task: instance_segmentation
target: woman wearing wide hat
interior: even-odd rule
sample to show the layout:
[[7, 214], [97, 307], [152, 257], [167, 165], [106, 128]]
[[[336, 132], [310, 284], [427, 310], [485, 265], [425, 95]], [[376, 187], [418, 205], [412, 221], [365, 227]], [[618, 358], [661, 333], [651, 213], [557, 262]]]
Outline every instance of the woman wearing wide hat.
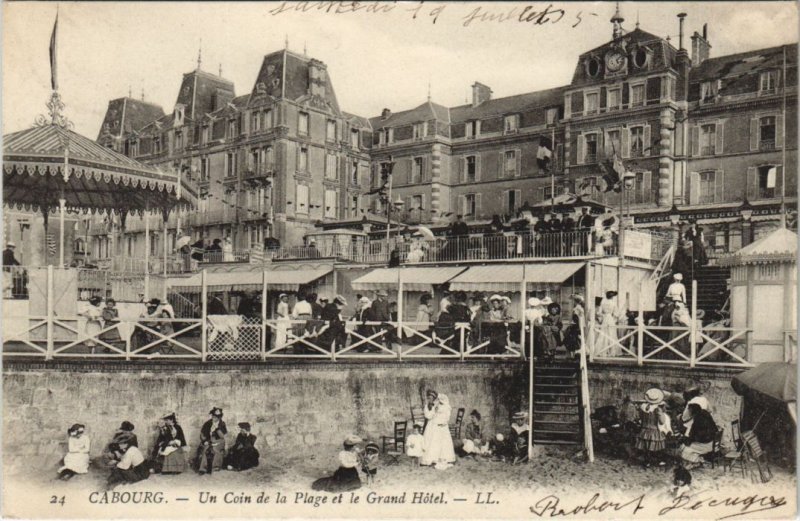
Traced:
[[251, 433], [251, 425], [247, 422], [238, 423], [240, 431], [233, 445], [225, 458], [225, 469], [240, 471], [250, 469], [258, 466], [259, 462], [259, 451], [255, 448], [256, 436]]
[[215, 407], [209, 413], [210, 419], [201, 427], [200, 442], [197, 453], [196, 460], [197, 471], [202, 474], [206, 473], [211, 474], [215, 469], [218, 470], [222, 467], [225, 453], [225, 437], [227, 430], [225, 423], [222, 419], [223, 415], [222, 409]]
[[312, 485], [313, 490], [332, 492], [340, 492], [354, 490], [360, 488], [362, 484], [359, 476], [358, 469], [360, 462], [358, 444], [362, 442], [361, 438], [355, 435], [350, 435], [343, 441], [343, 450], [338, 453], [339, 468], [330, 476], [321, 478], [315, 481]]
[[187, 445], [182, 427], [178, 423], [175, 413], [171, 414], [162, 418], [162, 423], [156, 443], [154, 458], [156, 472], [160, 472], [164, 474], [177, 474], [185, 471], [186, 465], [186, 460], [184, 452]]
[[641, 428], [636, 438], [635, 448], [641, 453], [646, 465], [652, 463], [653, 458], [661, 454], [666, 448], [666, 441], [663, 427], [666, 423], [665, 404], [664, 400], [665, 396], [663, 391], [657, 388], [651, 388], [645, 394], [645, 402], [640, 406], [639, 415], [641, 422]]

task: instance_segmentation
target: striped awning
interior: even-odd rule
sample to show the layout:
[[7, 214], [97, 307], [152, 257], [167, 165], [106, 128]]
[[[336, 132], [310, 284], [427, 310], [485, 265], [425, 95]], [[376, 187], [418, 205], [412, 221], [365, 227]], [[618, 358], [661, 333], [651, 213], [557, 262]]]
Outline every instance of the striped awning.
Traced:
[[398, 281], [402, 278], [404, 291], [432, 291], [432, 286], [445, 283], [466, 270], [464, 267], [409, 267], [407, 268], [381, 268], [373, 270], [352, 282], [352, 289], [360, 291], [372, 291], [382, 289], [389, 290], [398, 288]]
[[584, 266], [582, 262], [571, 262], [567, 263], [551, 263], [519, 265], [495, 265], [473, 266], [450, 281], [450, 290], [473, 291], [518, 292], [524, 277], [532, 285], [547, 286], [560, 285], [567, 279]]
[[[301, 285], [308, 284], [327, 275], [333, 270], [332, 266], [319, 266], [315, 267], [302, 267], [295, 269], [276, 269], [266, 270], [266, 281], [268, 290], [291, 291], [297, 291]], [[206, 284], [211, 291], [236, 291], [257, 290], [261, 289], [264, 276], [261, 270], [254, 270], [246, 271], [239, 270], [235, 271], [228, 271], [206, 272]], [[202, 285], [202, 273], [197, 273], [188, 278], [182, 279], [170, 279], [170, 286], [178, 292], [199, 292]]]

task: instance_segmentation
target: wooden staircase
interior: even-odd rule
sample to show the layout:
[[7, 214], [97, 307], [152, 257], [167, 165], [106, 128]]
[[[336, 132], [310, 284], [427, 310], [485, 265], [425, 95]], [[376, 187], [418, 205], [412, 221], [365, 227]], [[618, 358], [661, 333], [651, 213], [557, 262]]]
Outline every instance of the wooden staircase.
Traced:
[[[695, 268], [693, 274], [698, 283], [697, 302], [697, 308], [709, 312], [717, 309], [721, 309], [724, 303], [729, 298], [729, 290], [727, 286], [727, 281], [730, 277], [730, 267], [725, 267], [709, 265]], [[691, 304], [692, 294], [691, 282], [687, 283], [684, 280], [687, 291], [687, 302]]]
[[577, 361], [558, 360], [551, 362], [538, 362], [534, 365], [533, 418], [533, 445], [584, 445], [583, 420], [583, 405], [581, 395], [580, 367]]

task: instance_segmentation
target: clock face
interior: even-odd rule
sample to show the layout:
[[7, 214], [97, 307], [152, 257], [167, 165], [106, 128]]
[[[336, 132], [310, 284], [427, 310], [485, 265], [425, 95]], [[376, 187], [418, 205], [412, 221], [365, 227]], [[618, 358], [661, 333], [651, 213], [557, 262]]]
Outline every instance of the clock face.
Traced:
[[622, 53], [616, 52], [612, 52], [606, 56], [606, 66], [608, 70], [612, 72], [616, 72], [622, 69], [625, 64], [626, 58]]

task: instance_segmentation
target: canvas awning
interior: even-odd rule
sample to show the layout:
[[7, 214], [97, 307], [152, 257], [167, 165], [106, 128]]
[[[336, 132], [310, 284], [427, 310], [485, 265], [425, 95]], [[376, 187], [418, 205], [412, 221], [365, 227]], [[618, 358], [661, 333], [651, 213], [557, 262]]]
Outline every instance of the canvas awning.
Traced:
[[464, 271], [465, 267], [409, 267], [407, 268], [381, 268], [373, 270], [352, 282], [352, 289], [360, 291], [372, 291], [382, 289], [388, 290], [397, 289], [399, 278], [402, 277], [404, 291], [432, 291], [432, 286], [445, 283]]
[[[297, 291], [301, 285], [308, 284], [327, 275], [333, 270], [332, 266], [322, 266], [310, 267], [306, 266], [295, 269], [277, 269], [267, 270], [266, 278], [268, 289], [284, 291]], [[234, 291], [257, 290], [262, 287], [263, 277], [261, 270], [253, 270], [245, 271], [239, 270], [237, 271], [229, 271], [207, 272], [206, 277], [207, 286], [213, 291]], [[202, 285], [202, 273], [197, 273], [188, 278], [176, 279], [170, 279], [170, 286], [178, 292], [199, 292]]]
[[524, 277], [529, 283], [540, 285], [559, 285], [583, 267], [585, 263], [577, 262], [568, 263], [553, 263], [518, 265], [494, 265], [474, 266], [450, 280], [450, 290], [473, 291], [518, 292]]

